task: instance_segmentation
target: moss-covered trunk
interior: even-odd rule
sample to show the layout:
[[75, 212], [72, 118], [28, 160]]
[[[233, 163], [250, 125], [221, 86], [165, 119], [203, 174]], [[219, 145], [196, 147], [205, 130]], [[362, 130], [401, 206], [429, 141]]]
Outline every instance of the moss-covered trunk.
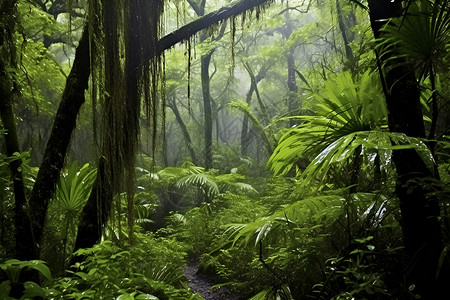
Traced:
[[[22, 160], [19, 158], [10, 161], [9, 166], [13, 183], [14, 196], [15, 202], [15, 214], [14, 218], [16, 242], [16, 257], [19, 259], [27, 259], [30, 255], [30, 250], [35, 249], [33, 242], [29, 216], [26, 212], [26, 199], [24, 183], [21, 168]], [[16, 153], [20, 153], [20, 151], [13, 108], [13, 104], [14, 94], [12, 90], [12, 83], [5, 69], [5, 64], [0, 57], [0, 116], [3, 126], [6, 131], [4, 135], [6, 149], [6, 153], [10, 158]]]
[[[82, 37], [76, 51], [76, 55], [72, 69], [67, 79], [66, 84], [58, 110], [56, 114], [53, 126], [44, 154], [43, 160], [38, 173], [29, 201], [29, 205], [33, 231], [34, 247], [38, 247], [41, 239], [47, 210], [49, 202], [54, 192], [57, 181], [60, 175], [60, 172], [64, 165], [64, 161], [71, 137], [76, 125], [76, 121], [79, 111], [85, 100], [84, 93], [88, 86], [88, 82], [90, 70], [89, 40], [87, 26], [85, 26]], [[38, 259], [39, 249], [35, 249], [30, 252], [28, 259]]]

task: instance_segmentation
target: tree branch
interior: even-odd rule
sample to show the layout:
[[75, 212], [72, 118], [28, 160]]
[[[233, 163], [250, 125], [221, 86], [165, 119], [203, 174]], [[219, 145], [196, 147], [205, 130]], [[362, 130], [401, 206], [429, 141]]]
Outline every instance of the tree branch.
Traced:
[[272, 2], [274, 0], [241, 0], [240, 2], [233, 5], [223, 7], [217, 11], [208, 14], [184, 26], [160, 39], [157, 43], [154, 53], [149, 53], [148, 60], [159, 55], [166, 50], [172, 47], [176, 44], [180, 42], [188, 39], [203, 29], [227, 19], [241, 14], [249, 10], [251, 10], [259, 6]]

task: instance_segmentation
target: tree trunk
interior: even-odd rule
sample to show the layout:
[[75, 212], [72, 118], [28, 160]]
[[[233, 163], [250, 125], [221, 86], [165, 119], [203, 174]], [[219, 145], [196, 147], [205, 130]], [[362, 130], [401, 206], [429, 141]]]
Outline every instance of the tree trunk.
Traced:
[[339, 26], [344, 43], [345, 53], [348, 62], [352, 62], [354, 58], [353, 52], [350, 46], [351, 41], [347, 34], [347, 27], [344, 18], [342, 10], [342, 3], [338, 0], [336, 0], [336, 5], [338, 21]]
[[242, 0], [239, 2], [222, 8], [214, 12], [208, 14], [172, 32], [159, 40], [156, 45], [156, 51], [154, 54], [150, 53], [147, 54], [148, 59], [160, 54], [164, 51], [170, 48], [181, 41], [187, 40], [198, 32], [222, 21], [241, 14], [251, 10], [256, 10], [256, 14], [260, 13], [259, 7], [267, 4], [273, 2], [273, 0]]
[[[426, 181], [433, 178], [434, 174], [427, 167], [415, 150], [398, 150], [394, 152], [393, 159], [398, 175], [396, 190], [399, 199], [402, 218], [401, 222], [403, 233], [406, 253], [409, 258], [406, 275], [407, 286], [414, 287], [412, 293], [421, 295], [423, 299], [439, 299], [443, 292], [442, 280], [448, 274], [445, 267], [443, 271], [444, 276], [436, 279], [438, 270], [439, 258], [443, 249], [442, 237], [439, 223], [440, 209], [436, 197], [431, 194], [432, 190]], [[386, 98], [389, 115], [388, 119], [390, 131], [404, 133], [410, 136], [424, 138], [425, 132], [420, 101], [420, 91], [412, 68], [397, 58], [386, 62], [386, 69], [384, 78], [388, 92]], [[373, 0], [369, 2], [371, 24], [375, 37], [378, 38], [382, 35], [380, 30], [388, 18], [401, 16], [401, 1]]]
[[173, 98], [173, 102], [168, 105], [172, 110], [181, 129], [187, 146], [189, 152], [193, 163], [196, 165], [198, 164], [197, 158], [195, 153], [195, 149], [193, 148], [192, 141], [190, 135], [182, 118], [179, 112], [178, 108], [176, 104], [175, 98]]
[[[21, 260], [28, 259], [30, 250], [35, 249], [33, 242], [30, 221], [26, 206], [27, 207], [24, 183], [21, 169], [21, 158], [12, 160], [9, 165], [13, 182], [15, 205], [15, 218], [14, 216], [16, 243], [16, 257]], [[20, 153], [12, 102], [13, 104], [14, 93], [12, 90], [13, 86], [6, 72], [4, 61], [0, 58], [0, 116], [3, 124], [3, 128], [7, 130], [4, 135], [6, 148], [6, 153], [10, 158], [16, 153]], [[31, 255], [36, 257], [36, 252]]]
[[[21, 170], [21, 158], [12, 160], [9, 164], [13, 185], [15, 204], [14, 212], [15, 212], [14, 220], [15, 228], [15, 243], [16, 258], [23, 260], [28, 258], [30, 249], [34, 249], [32, 235], [30, 219], [27, 213], [27, 205], [24, 182]], [[20, 153], [19, 141], [18, 140], [13, 105], [15, 94], [14, 90], [17, 88], [6, 71], [7, 64], [0, 56], [0, 117], [3, 127], [7, 131], [4, 135], [7, 156], [11, 157], [16, 153]], [[1, 7], [0, 24], [5, 27], [0, 33], [0, 47], [10, 47], [8, 53], [11, 66], [16, 67], [15, 51], [17, 50], [9, 45], [13, 44], [12, 40], [15, 28], [16, 1], [4, 1]]]
[[[248, 125], [249, 121], [248, 116], [244, 113], [241, 131], [241, 155], [245, 157], [248, 153], [248, 148], [250, 144], [252, 137], [248, 128], [250, 127]], [[248, 93], [247, 91], [246, 100], [247, 104], [251, 105], [252, 96], [255, 90], [253, 84], [251, 83], [250, 87]]]
[[[289, 115], [293, 116], [298, 114], [299, 105], [298, 100], [298, 86], [296, 81], [295, 68], [295, 64], [294, 51], [296, 47], [294, 46], [285, 53], [288, 69], [288, 74], [287, 85], [289, 90], [288, 101], [288, 105]], [[286, 20], [286, 28], [282, 32], [287, 42], [293, 31], [293, 25], [288, 10], [285, 14]], [[291, 128], [297, 124], [296, 120], [293, 119], [289, 120]]]
[[[246, 156], [248, 153], [248, 148], [252, 139], [252, 137], [256, 135], [249, 130], [249, 119], [247, 114], [244, 114], [241, 131], [241, 155]], [[265, 77], [267, 72], [272, 64], [265, 65], [267, 66], [262, 66], [255, 78], [256, 79], [251, 81], [249, 91], [247, 92], [246, 99], [247, 104], [251, 104], [253, 94], [257, 89], [257, 84]], [[251, 79], [253, 78], [253, 75], [249, 65], [247, 65], [247, 70]]]
[[207, 54], [201, 57], [201, 70], [202, 90], [204, 107], [205, 131], [205, 149], [204, 147], [205, 155], [205, 168], [208, 169], [212, 168], [213, 159], [212, 158], [212, 129], [213, 125], [212, 114], [211, 102], [210, 85], [209, 66], [213, 51], [212, 51]]
[[[74, 250], [91, 247], [100, 241], [103, 229], [109, 218], [113, 201], [113, 197], [124, 191], [127, 193], [127, 214], [130, 245], [133, 241], [134, 211], [134, 163], [139, 133], [139, 124], [141, 97], [145, 97], [147, 101], [146, 105], [151, 106], [152, 120], [155, 124], [157, 111], [155, 105], [156, 101], [155, 90], [148, 91], [143, 89], [157, 88], [156, 80], [160, 77], [146, 78], [150, 72], [150, 64], [155, 62], [145, 62], [142, 56], [144, 52], [155, 58], [155, 45], [157, 40], [159, 19], [161, 10], [162, 0], [154, 1], [150, 3], [145, 0], [131, 0], [122, 7], [123, 2], [106, 0], [103, 4], [103, 24], [105, 35], [104, 59], [105, 63], [105, 91], [108, 95], [103, 107], [104, 111], [103, 118], [102, 156], [99, 161], [99, 166], [95, 183], [89, 198], [82, 212], [76, 240]], [[125, 64], [124, 71], [121, 70], [120, 45], [120, 37], [123, 33], [125, 37]], [[121, 8], [125, 13], [125, 19], [124, 32], [117, 26]], [[84, 257], [72, 257], [71, 264], [80, 260]], [[151, 65], [152, 72], [158, 70], [155, 66]], [[119, 236], [122, 234], [119, 221]], [[143, 44], [143, 37], [149, 40]], [[152, 125], [154, 134], [156, 124]], [[150, 88], [150, 79], [153, 84]]]
[[[216, 49], [212, 49], [209, 53], [206, 54], [201, 57], [201, 74], [202, 94], [203, 98], [204, 120], [204, 132], [205, 136], [204, 143], [204, 160], [206, 170], [212, 168], [213, 159], [212, 158], [212, 132], [213, 128], [212, 107], [212, 99], [210, 91], [210, 81], [209, 68], [212, 55]], [[188, 0], [189, 3], [199, 17], [203, 17], [204, 16], [206, 1], [202, 1], [199, 5], [198, 3], [192, 0]], [[207, 38], [207, 35], [204, 31], [200, 33], [200, 43], [204, 42]]]
[[[111, 183], [105, 173], [105, 163], [104, 158], [100, 158], [97, 173], [97, 177], [95, 181], [89, 198], [84, 207], [80, 216], [80, 221], [78, 228], [76, 240], [74, 248], [74, 252], [79, 249], [91, 247], [100, 241], [102, 232], [102, 228], [106, 223], [110, 213], [112, 202], [110, 201], [102, 201], [102, 199], [113, 199]], [[75, 264], [77, 262], [81, 262], [85, 258], [82, 256], [73, 256], [70, 262], [70, 266]]]
[[[33, 188], [29, 202], [30, 212], [32, 222], [33, 232], [34, 247], [29, 250], [28, 259], [37, 259], [39, 252], [39, 246], [43, 230], [48, 204], [55, 190], [56, 183], [60, 175], [72, 133], [75, 128], [77, 115], [82, 105], [85, 101], [84, 92], [88, 86], [88, 81], [90, 70], [89, 39], [87, 26], [85, 26], [82, 37], [77, 48], [74, 64], [66, 82], [66, 86], [62, 96], [62, 99], [55, 118], [51, 134], [47, 143], [42, 163], [39, 170], [36, 181]], [[20, 238], [32, 238], [27, 235]]]

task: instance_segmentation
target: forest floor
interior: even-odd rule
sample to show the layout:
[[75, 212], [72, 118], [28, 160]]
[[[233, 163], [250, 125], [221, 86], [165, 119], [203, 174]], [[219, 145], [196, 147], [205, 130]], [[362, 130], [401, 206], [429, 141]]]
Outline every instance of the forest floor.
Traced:
[[195, 292], [200, 294], [206, 300], [238, 300], [241, 298], [237, 295], [231, 293], [227, 288], [222, 288], [211, 290], [211, 287], [217, 284], [217, 279], [213, 276], [206, 274], [202, 274], [198, 273], [199, 265], [198, 260], [190, 259], [189, 258], [186, 269], [183, 271], [188, 279], [188, 286]]

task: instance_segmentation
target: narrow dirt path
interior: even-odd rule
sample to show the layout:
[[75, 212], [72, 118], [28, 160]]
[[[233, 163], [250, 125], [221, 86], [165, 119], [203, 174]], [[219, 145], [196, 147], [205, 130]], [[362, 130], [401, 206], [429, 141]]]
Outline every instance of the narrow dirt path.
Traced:
[[202, 297], [206, 300], [240, 300], [239, 296], [231, 294], [230, 291], [225, 288], [222, 288], [218, 290], [211, 291], [211, 287], [216, 284], [215, 279], [211, 276], [204, 274], [197, 274], [199, 266], [199, 262], [194, 260], [188, 260], [187, 266], [184, 272], [188, 280], [188, 286], [195, 292], [200, 293]]

